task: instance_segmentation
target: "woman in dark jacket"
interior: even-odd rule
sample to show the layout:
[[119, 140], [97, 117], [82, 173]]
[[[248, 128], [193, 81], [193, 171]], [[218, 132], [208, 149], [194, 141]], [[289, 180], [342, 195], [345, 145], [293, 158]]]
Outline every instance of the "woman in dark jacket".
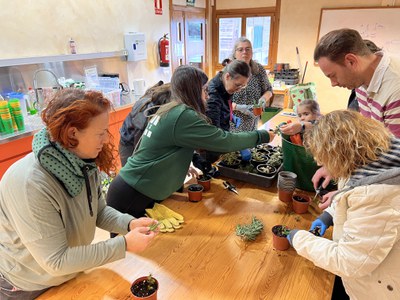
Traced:
[[231, 100], [233, 93], [245, 87], [249, 79], [250, 73], [250, 69], [246, 62], [236, 60], [231, 62], [228, 60], [223, 61], [224, 69], [217, 74], [213, 79], [211, 79], [208, 85], [208, 96], [206, 112], [207, 117], [212, 121], [212, 124], [229, 132], [230, 122], [237, 123], [236, 118], [232, 114], [232, 104]]
[[[213, 79], [211, 79], [208, 85], [208, 97], [206, 111], [206, 115], [211, 121], [213, 125], [226, 131], [230, 131], [230, 124], [233, 123], [237, 128], [240, 124], [240, 118], [233, 115], [232, 102], [231, 98], [234, 93], [245, 87], [249, 79], [250, 73], [250, 67], [246, 62], [238, 60], [232, 61], [227, 59], [223, 61], [224, 69], [217, 74]], [[202, 154], [209, 163], [214, 163], [219, 157], [221, 153], [207, 152]]]
[[132, 155], [147, 125], [150, 116], [156, 113], [159, 107], [163, 104], [170, 102], [171, 95], [170, 84], [163, 84], [163, 81], [159, 81], [157, 84], [149, 88], [146, 92], [134, 105], [128, 116], [126, 117], [120, 130], [119, 154], [122, 167], [126, 164], [127, 159]]

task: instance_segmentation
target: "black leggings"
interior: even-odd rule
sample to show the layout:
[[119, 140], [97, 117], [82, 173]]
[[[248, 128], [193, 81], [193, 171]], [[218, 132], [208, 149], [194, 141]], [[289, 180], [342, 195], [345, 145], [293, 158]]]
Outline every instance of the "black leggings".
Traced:
[[146, 208], [152, 208], [155, 202], [154, 200], [144, 195], [137, 191], [123, 180], [118, 174], [111, 183], [107, 195], [106, 200], [108, 205], [123, 213], [127, 213], [137, 218], [144, 216]]
[[0, 276], [0, 299], [3, 300], [28, 300], [35, 299], [40, 295], [47, 291], [50, 288], [42, 289], [44, 290], [29, 291], [25, 291], [17, 289], [17, 288], [6, 279], [4, 277], [1, 273]]

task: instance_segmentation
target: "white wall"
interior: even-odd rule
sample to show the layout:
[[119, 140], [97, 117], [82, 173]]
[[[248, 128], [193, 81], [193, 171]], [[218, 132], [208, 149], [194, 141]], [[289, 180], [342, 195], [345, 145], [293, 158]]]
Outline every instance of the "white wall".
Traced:
[[78, 53], [106, 52], [124, 49], [123, 34], [130, 31], [145, 32], [148, 55], [148, 60], [128, 63], [128, 73], [130, 86], [133, 78], [144, 78], [148, 86], [161, 79], [169, 82], [170, 76], [169, 72], [164, 73], [163, 68], [158, 67], [158, 54], [156, 46], [159, 39], [165, 33], [169, 33], [169, 0], [163, 0], [163, 15], [154, 15], [154, 0], [98, 0], [94, 1], [82, 0], [20, 0], [14, 1], [0, 0], [0, 59], [64, 54], [68, 54], [68, 41], [71, 36], [76, 42]]
[[350, 91], [344, 88], [332, 87], [328, 78], [324, 76], [318, 66], [314, 66], [313, 59], [313, 52], [317, 42], [319, 23], [321, 8], [356, 7], [362, 7], [381, 6], [382, 0], [355, 0], [351, 1], [343, 0], [322, 0], [318, 1], [312, 0], [301, 0], [297, 1], [289, 0], [282, 0], [279, 34], [278, 53], [277, 62], [288, 62], [291, 66], [298, 67], [296, 51], [298, 45], [302, 66], [308, 61], [308, 65], [304, 82], [315, 82], [317, 87], [317, 97], [323, 112], [329, 112], [336, 109], [343, 109], [347, 107], [347, 103]]
[[[120, 50], [124, 48], [123, 39], [123, 33], [131, 31], [138, 31], [146, 33], [148, 55], [148, 59], [144, 61], [127, 63], [128, 68], [129, 84], [132, 85], [132, 80], [138, 78], [145, 78], [148, 87], [159, 80], [170, 81], [170, 68], [158, 68], [157, 42], [162, 35], [169, 32], [169, 0], [163, 0], [163, 15], [154, 15], [154, 1], [150, 0], [20, 0], [14, 1], [0, 0], [0, 59], [49, 55], [66, 54], [68, 50], [68, 41], [71, 36], [75, 39], [79, 53], [87, 53]], [[317, 38], [320, 12], [322, 7], [357, 7], [389, 5], [400, 5], [400, 0], [338, 0], [334, 1], [328, 0], [282, 0], [278, 49], [278, 62], [289, 62], [292, 66], [297, 67], [297, 59], [295, 47], [298, 46], [303, 67], [309, 61], [305, 82], [310, 81], [316, 82], [319, 101], [324, 112], [340, 108], [345, 108], [349, 92], [345, 89], [331, 87], [329, 81], [318, 68], [313, 65], [313, 52]], [[275, 0], [196, 0], [196, 6], [205, 6], [205, 1], [215, 2], [217, 9], [227, 9], [265, 7], [275, 6]], [[173, 0], [174, 2], [183, 4], [182, 0]]]

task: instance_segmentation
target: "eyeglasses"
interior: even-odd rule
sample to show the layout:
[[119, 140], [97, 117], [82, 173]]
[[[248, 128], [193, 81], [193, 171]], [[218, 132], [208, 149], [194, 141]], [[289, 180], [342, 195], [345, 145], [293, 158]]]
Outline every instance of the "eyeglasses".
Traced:
[[241, 48], [236, 48], [236, 51], [241, 53], [242, 52], [251, 52], [252, 50], [252, 48], [250, 47], [244, 47], [246, 48], [239, 47]]
[[246, 87], [248, 85], [246, 84], [242, 84], [234, 83], [235, 87], [238, 89], [242, 89]]

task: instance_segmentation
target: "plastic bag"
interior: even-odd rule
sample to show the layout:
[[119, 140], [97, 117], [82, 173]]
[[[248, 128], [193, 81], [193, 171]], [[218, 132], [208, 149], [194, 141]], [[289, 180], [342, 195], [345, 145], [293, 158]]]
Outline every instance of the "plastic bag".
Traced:
[[296, 107], [297, 105], [304, 100], [307, 99], [317, 100], [316, 90], [316, 86], [315, 83], [311, 82], [310, 83], [300, 84], [298, 84], [290, 88], [289, 91], [291, 98], [293, 102], [293, 108], [296, 113]]

